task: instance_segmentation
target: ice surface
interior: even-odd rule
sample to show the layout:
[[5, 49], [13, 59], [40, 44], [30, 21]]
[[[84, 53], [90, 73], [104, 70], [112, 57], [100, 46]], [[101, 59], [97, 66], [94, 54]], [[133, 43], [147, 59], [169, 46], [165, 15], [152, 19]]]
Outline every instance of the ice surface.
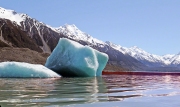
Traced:
[[106, 65], [106, 64], [108, 60], [108, 55], [104, 53], [99, 52], [88, 46], [84, 46], [76, 42], [69, 40], [70, 39], [61, 38], [59, 41], [58, 45], [56, 47], [48, 58], [46, 62], [45, 66], [62, 75], [63, 76], [78, 76], [85, 77], [96, 76], [100, 76], [102, 75], [102, 71]]
[[43, 78], [56, 77], [60, 77], [60, 75], [59, 75], [53, 71], [47, 68], [42, 65], [35, 64], [31, 64], [22, 62], [3, 62], [1, 63], [0, 64], [0, 77], [10, 78], [13, 77], [13, 78], [18, 77], [27, 78], [25, 77], [30, 78]]

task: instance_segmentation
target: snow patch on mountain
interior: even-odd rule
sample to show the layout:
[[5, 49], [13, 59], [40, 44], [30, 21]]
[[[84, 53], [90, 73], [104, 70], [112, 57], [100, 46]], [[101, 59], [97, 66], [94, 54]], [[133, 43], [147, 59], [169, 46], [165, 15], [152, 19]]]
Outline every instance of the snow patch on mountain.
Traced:
[[108, 41], [104, 42], [111, 47], [119, 51], [124, 54], [126, 54], [126, 50], [128, 50], [128, 48], [120, 46], [120, 45], [113, 44], [112, 42]]
[[151, 54], [145, 51], [140, 48], [139, 48], [136, 46], [134, 46], [129, 48], [123, 47], [119, 45], [114, 44], [108, 41], [106, 43], [113, 48], [123, 53], [123, 54], [127, 54], [142, 62], [148, 61], [148, 62], [160, 64], [167, 66], [168, 65], [176, 64], [176, 65], [180, 64], [180, 54], [178, 55], [173, 54], [169, 54], [162, 56], [157, 55], [153, 54]]
[[81, 40], [86, 41], [95, 45], [98, 44], [103, 44], [105, 43], [101, 41], [95, 38], [94, 38], [88, 34], [84, 32], [83, 32], [77, 28], [74, 24], [70, 25], [66, 24], [63, 26], [58, 27], [60, 28], [56, 28], [56, 32], [57, 31], [60, 33], [62, 33], [70, 38], [77, 40]]
[[21, 26], [20, 22], [21, 23], [23, 21], [25, 21], [26, 17], [29, 17], [27, 15], [22, 13], [18, 13], [13, 10], [3, 9], [5, 8], [0, 7], [0, 18], [8, 19], [15, 22], [19, 25]]
[[129, 48], [127, 51], [128, 54], [135, 58], [139, 60], [146, 60], [150, 62], [163, 63], [166, 65], [169, 65], [171, 63], [168, 61], [163, 59], [162, 56], [158, 56], [158, 55], [151, 54], [141, 49], [136, 46]]
[[162, 58], [165, 60], [169, 60], [171, 63], [172, 58], [176, 55], [174, 54], [165, 54], [167, 55], [163, 55]]
[[171, 64], [175, 65], [179, 65], [180, 63], [180, 53], [178, 54], [173, 56], [170, 60], [171, 60]]

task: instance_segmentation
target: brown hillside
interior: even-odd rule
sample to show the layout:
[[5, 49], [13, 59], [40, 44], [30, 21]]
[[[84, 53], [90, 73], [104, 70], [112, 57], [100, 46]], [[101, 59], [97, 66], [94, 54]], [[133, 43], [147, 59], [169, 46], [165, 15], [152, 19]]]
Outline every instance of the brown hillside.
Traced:
[[[0, 34], [1, 38], [0, 39], [4, 38], [3, 39], [3, 40], [0, 41], [0, 47], [4, 47], [4, 45], [8, 43], [8, 45], [13, 47], [28, 48], [32, 50], [39, 51], [37, 52], [42, 52], [42, 49], [37, 45], [33, 39], [28, 36], [28, 32], [22, 30], [21, 27], [15, 24], [9, 20], [3, 19], [0, 18], [0, 26], [2, 26], [2, 28], [0, 29], [2, 33], [2, 35]], [[6, 43], [3, 42], [6, 41]]]
[[44, 65], [46, 60], [49, 55], [50, 54], [44, 53], [39, 53], [35, 51], [31, 50], [27, 48], [20, 48], [6, 47], [2, 47], [4, 48], [0, 48], [0, 62], [9, 61], [25, 62], [35, 64], [42, 64]]

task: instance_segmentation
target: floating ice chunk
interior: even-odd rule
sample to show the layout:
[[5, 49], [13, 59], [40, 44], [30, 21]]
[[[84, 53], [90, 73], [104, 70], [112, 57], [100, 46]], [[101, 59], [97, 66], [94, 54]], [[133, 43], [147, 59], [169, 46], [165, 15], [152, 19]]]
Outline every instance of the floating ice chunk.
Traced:
[[49, 68], [63, 76], [78, 76], [85, 77], [96, 76], [100, 76], [102, 75], [102, 71], [106, 65], [106, 64], [108, 60], [108, 55], [104, 53], [102, 53], [88, 46], [84, 46], [76, 42], [69, 40], [70, 39], [61, 38], [59, 41], [58, 45], [56, 47], [48, 58], [46, 62], [45, 66]]
[[20, 77], [25, 78], [25, 77], [29, 78], [43, 78], [56, 77], [60, 77], [60, 75], [59, 75], [53, 71], [47, 68], [42, 65], [35, 64], [31, 64], [22, 62], [3, 62], [1, 63], [0, 64], [0, 77], [11, 78], [11, 77], [13, 78], [18, 77], [22, 78]]

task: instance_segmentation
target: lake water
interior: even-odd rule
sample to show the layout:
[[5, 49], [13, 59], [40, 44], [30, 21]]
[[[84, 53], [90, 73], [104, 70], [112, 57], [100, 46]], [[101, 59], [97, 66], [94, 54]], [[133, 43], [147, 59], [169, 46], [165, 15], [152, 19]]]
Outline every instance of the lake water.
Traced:
[[95, 107], [93, 106], [102, 107], [180, 107], [180, 76], [170, 75], [165, 75], [161, 76], [155, 75], [146, 76], [142, 75], [103, 75], [102, 77], [84, 78], [71, 78], [49, 79], [22, 79], [12, 78], [14, 79], [2, 78], [0, 80], [0, 103], [1, 107], [8, 107], [20, 106], [25, 107], [30, 106], [35, 107], [39, 106], [52, 107], [64, 106], [73, 107]]

